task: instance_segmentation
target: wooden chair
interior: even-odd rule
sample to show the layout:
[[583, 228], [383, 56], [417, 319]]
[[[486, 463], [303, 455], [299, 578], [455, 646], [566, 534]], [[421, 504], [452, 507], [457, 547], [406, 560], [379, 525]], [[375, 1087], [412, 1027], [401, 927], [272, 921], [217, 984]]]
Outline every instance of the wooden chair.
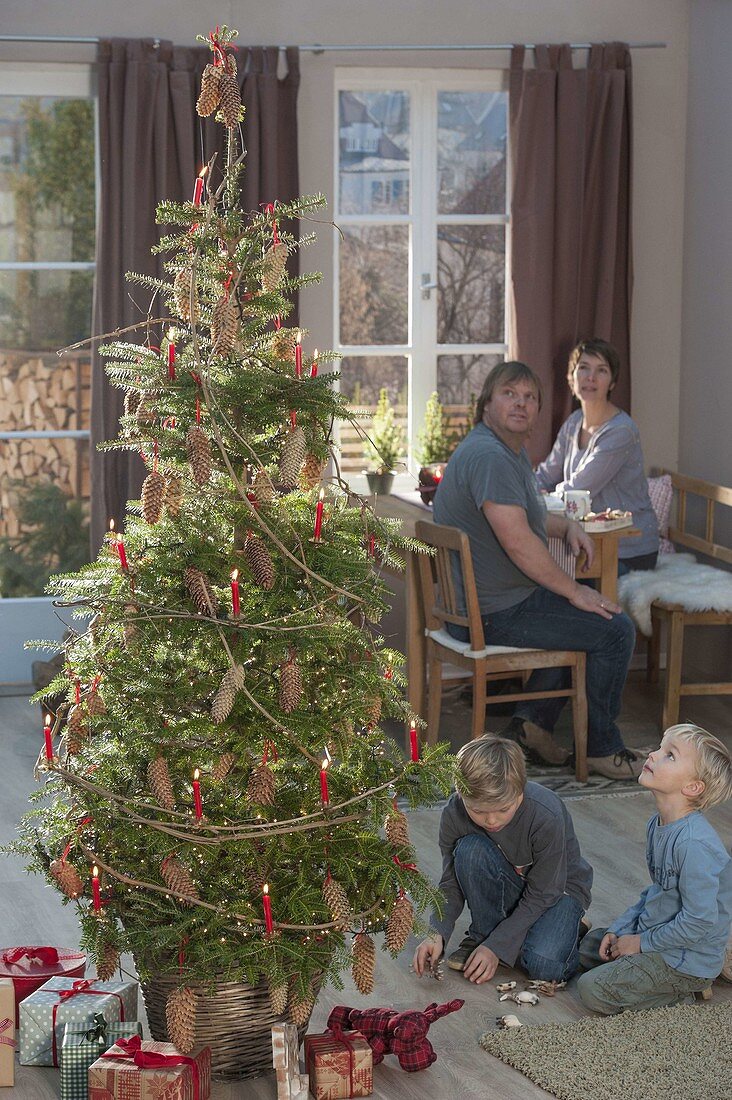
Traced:
[[[577, 780], [583, 782], [587, 781], [587, 705], [585, 689], [586, 658], [584, 652], [531, 649], [486, 645], [477, 596], [472, 559], [467, 535], [455, 528], [418, 520], [415, 529], [416, 537], [436, 550], [434, 556], [419, 555], [420, 587], [425, 614], [429, 676], [427, 718], [427, 744], [434, 744], [438, 738], [442, 696], [442, 665], [449, 664], [466, 670], [466, 678], [473, 678], [472, 738], [476, 738], [485, 732], [485, 708], [492, 703], [554, 697], [570, 697], [572, 702]], [[571, 688], [546, 692], [528, 692], [505, 694], [490, 700], [487, 691], [487, 681], [511, 678], [541, 668], [566, 666], [571, 669]], [[453, 555], [459, 560], [467, 611], [460, 611], [451, 567]], [[469, 634], [469, 642], [458, 642], [445, 629], [447, 622], [466, 628]]]
[[[658, 683], [659, 676], [662, 629], [667, 624], [666, 671], [661, 730], [678, 723], [681, 697], [695, 695], [732, 695], [732, 682], [683, 683], [681, 678], [685, 627], [691, 626], [732, 626], [732, 611], [688, 611], [683, 604], [657, 600], [651, 606], [652, 636], [649, 642], [647, 672], [649, 682]], [[732, 549], [714, 542], [715, 505], [732, 506], [732, 489], [672, 472], [671, 477], [676, 499], [676, 524], [669, 527], [668, 537], [676, 546], [691, 550], [732, 566]], [[687, 498], [689, 494], [701, 498], [704, 503], [704, 538], [686, 530], [688, 520]]]

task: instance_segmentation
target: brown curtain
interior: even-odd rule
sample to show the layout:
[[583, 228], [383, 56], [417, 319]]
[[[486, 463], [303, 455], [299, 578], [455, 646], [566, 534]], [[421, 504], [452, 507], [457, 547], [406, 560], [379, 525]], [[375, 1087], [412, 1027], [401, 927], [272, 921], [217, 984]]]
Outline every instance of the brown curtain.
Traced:
[[509, 96], [512, 187], [511, 204], [512, 327], [509, 340], [511, 357], [529, 363], [543, 379], [545, 398], [540, 420], [529, 445], [533, 459], [544, 458], [572, 404], [566, 380], [567, 354], [579, 339], [594, 336], [610, 341], [620, 352], [621, 374], [612, 399], [628, 411], [630, 392], [629, 336], [632, 277], [631, 252], [631, 63], [628, 45], [618, 43], [591, 47], [586, 68], [574, 68], [570, 46], [535, 47], [535, 69], [524, 68], [525, 48], [517, 45], [512, 51]]
[[[196, 174], [217, 149], [220, 164], [224, 156], [224, 128], [210, 119], [200, 120], [195, 111], [201, 73], [211, 56], [208, 48], [179, 48], [166, 41], [113, 39], [100, 41], [98, 49], [99, 123], [101, 178], [92, 333], [97, 336], [144, 321], [150, 308], [151, 292], [125, 279], [127, 271], [163, 276], [163, 257], [149, 254], [164, 228], [155, 225], [155, 207], [161, 199], [182, 200], [191, 197]], [[241, 47], [236, 54], [245, 113], [243, 132], [247, 154], [242, 180], [242, 203], [249, 210], [276, 199], [286, 202], [298, 196], [296, 100], [299, 82], [299, 52], [295, 47], [286, 50], [286, 76], [278, 77], [278, 48]], [[132, 452], [97, 452], [97, 443], [116, 438], [123, 394], [109, 384], [95, 342], [92, 365], [91, 450], [91, 550], [96, 553], [111, 517], [122, 528], [126, 499], [138, 496], [144, 473], [142, 461]], [[165, 305], [156, 298], [149, 316], [165, 316]], [[144, 343], [144, 328], [126, 337]], [[151, 333], [151, 343], [160, 343], [161, 325]]]

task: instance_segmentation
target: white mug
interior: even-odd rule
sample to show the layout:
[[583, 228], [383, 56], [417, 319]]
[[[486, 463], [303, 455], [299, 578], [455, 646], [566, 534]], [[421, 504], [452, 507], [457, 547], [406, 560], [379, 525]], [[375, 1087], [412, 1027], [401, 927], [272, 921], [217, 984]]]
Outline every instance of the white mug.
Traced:
[[591, 495], [588, 490], [569, 490], [564, 492], [565, 512], [568, 518], [579, 520], [585, 517], [591, 510], [592, 506]]

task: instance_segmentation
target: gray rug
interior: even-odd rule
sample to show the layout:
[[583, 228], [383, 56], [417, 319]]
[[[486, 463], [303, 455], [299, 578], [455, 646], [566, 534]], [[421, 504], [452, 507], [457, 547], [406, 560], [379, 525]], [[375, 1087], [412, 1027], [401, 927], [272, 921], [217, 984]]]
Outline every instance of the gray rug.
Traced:
[[556, 1024], [487, 1033], [479, 1040], [486, 1051], [516, 1069], [534, 1083], [561, 1100], [729, 1100], [732, 1095], [732, 1003], [716, 1005], [677, 1006], [604, 1018], [583, 1018], [570, 1025]]

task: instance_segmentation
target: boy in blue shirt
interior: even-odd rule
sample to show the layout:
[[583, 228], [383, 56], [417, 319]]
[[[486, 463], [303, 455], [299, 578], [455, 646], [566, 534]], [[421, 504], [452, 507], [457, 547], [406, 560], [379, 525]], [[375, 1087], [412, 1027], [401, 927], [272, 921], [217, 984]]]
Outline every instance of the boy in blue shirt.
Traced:
[[650, 753], [637, 782], [654, 794], [657, 810], [647, 825], [647, 863], [652, 881], [637, 901], [607, 928], [590, 932], [580, 946], [581, 963], [591, 969], [580, 977], [577, 989], [586, 1008], [605, 1014], [665, 1006], [687, 1001], [692, 993], [706, 989], [722, 970], [732, 916], [732, 861], [724, 845], [701, 811], [732, 797], [732, 757], [723, 743], [709, 732], [685, 722], [667, 729], [659, 749]]

